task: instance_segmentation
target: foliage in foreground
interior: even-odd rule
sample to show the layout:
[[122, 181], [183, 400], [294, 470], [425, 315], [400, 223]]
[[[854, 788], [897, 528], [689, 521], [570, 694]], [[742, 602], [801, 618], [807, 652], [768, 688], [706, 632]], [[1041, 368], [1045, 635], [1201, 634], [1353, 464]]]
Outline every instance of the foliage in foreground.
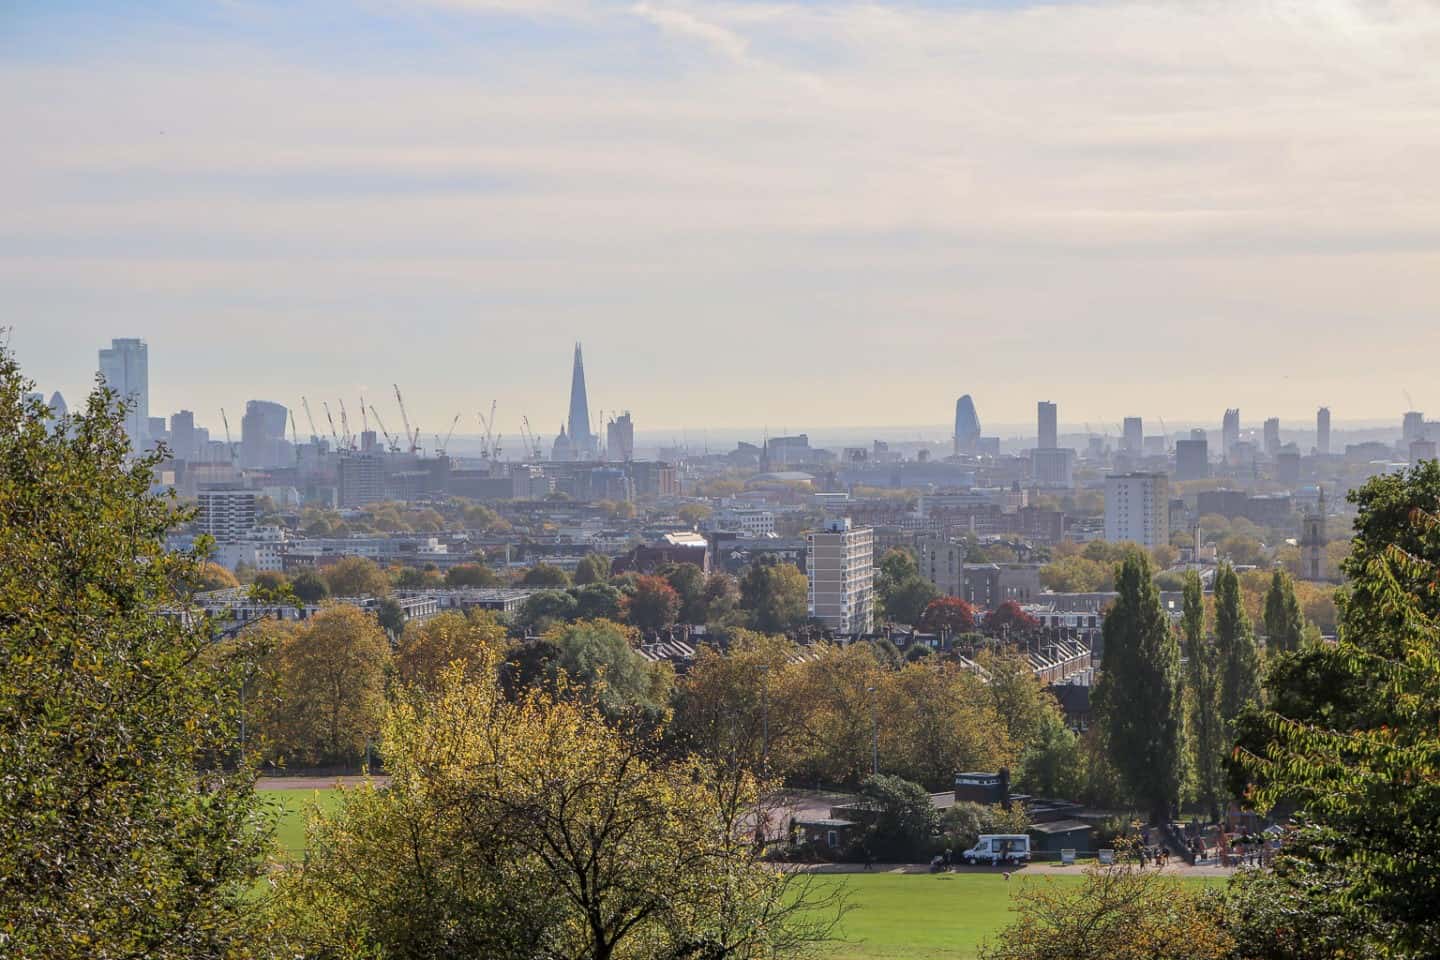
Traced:
[[[1239, 772], [1249, 778], [1251, 800], [1264, 809], [1283, 804], [1297, 808], [1296, 827], [1276, 867], [1277, 882], [1267, 896], [1318, 929], [1348, 957], [1373, 952], [1389, 957], [1431, 957], [1440, 953], [1440, 833], [1435, 828], [1440, 802], [1440, 506], [1440, 465], [1431, 460], [1402, 475], [1377, 477], [1350, 496], [1359, 508], [1353, 549], [1345, 565], [1349, 581], [1339, 642], [1283, 654], [1268, 675], [1268, 711], [1243, 718]], [[1336, 956], [1318, 945], [1304, 953], [1273, 955]]]
[[302, 956], [494, 956], [577, 960], [786, 957], [826, 937], [835, 919], [833, 894], [811, 895], [806, 877], [778, 872], [758, 860], [743, 819], [755, 808], [755, 783], [738, 792], [718, 788], [711, 767], [693, 758], [670, 763], [658, 759], [654, 734], [608, 718], [591, 698], [533, 693], [516, 702], [506, 699], [495, 681], [466, 676], [459, 668], [444, 675], [433, 699], [413, 691], [393, 707], [385, 724], [384, 749], [393, 778], [388, 789], [362, 788], [347, 796], [337, 814], [314, 821], [306, 861], [281, 878], [277, 903], [277, 932], [288, 950]]
[[170, 501], [147, 493], [157, 455], [127, 461], [128, 444], [112, 397], [97, 390], [81, 415], [48, 424], [42, 407], [23, 399], [28, 388], [9, 354], [0, 354], [0, 761], [0, 953], [6, 956], [200, 958], [229, 956], [245, 945], [250, 904], [243, 896], [258, 873], [264, 841], [250, 770], [228, 771], [237, 724], [238, 677], [200, 667], [210, 625], [165, 617], [165, 607], [198, 588], [208, 573], [197, 557], [166, 552], [163, 540], [179, 519]]
[[1229, 959], [1234, 943], [1221, 924], [1217, 896], [1188, 886], [1177, 878], [1126, 864], [1088, 867], [1080, 886], [1060, 885], [1049, 879], [1032, 878], [1016, 895], [1018, 920], [980, 950], [983, 960], [1216, 960]]

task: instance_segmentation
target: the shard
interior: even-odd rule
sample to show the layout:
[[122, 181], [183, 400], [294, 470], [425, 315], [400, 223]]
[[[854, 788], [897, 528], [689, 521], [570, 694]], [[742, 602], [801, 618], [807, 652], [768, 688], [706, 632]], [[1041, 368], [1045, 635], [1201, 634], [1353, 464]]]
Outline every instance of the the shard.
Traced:
[[587, 392], [581, 346], [577, 341], [575, 346], [567, 428], [568, 438], [572, 459], [579, 460], [593, 459], [599, 455], [597, 437], [591, 432]]
[[956, 403], [955, 422], [953, 438], [955, 454], [972, 453], [976, 450], [981, 433], [981, 425], [971, 396], [967, 394], [959, 398]]

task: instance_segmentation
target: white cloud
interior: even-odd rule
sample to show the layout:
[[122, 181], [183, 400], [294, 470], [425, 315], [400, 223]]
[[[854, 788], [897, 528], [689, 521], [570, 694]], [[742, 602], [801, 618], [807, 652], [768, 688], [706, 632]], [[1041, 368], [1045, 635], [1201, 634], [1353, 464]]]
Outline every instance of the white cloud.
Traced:
[[[1193, 324], [1215, 332], [1186, 349], [1185, 363], [1237, 370], [1260, 405], [1277, 360], [1337, 378], [1325, 399], [1371, 416], [1378, 394], [1415, 359], [1397, 350], [1393, 370], [1356, 371], [1342, 361], [1358, 324], [1412, 338], [1434, 329], [1440, 230], [1440, 69], [1429, 54], [1440, 39], [1440, 8], [1425, 2], [1217, 0], [969, 9], [872, 4], [620, 3], [429, 0], [450, 12], [529, 13], [566, 20], [554, 47], [477, 32], [471, 69], [404, 70], [362, 63], [288, 60], [217, 37], [203, 65], [156, 56], [0, 67], [5, 128], [24, 133], [0, 159], [0, 200], [11, 213], [0, 252], [0, 290], [13, 305], [34, 307], [65, 335], [32, 341], [57, 350], [130, 321], [176, 338], [198, 309], [247, 324], [288, 303], [315, 322], [288, 328], [297, 348], [322, 349], [354, 316], [373, 337], [408, 295], [424, 303], [414, 351], [377, 350], [377, 362], [412, 364], [437, 384], [466, 368], [447, 340], [520, 357], [490, 373], [538, 421], [560, 387], [531, 383], [525, 362], [553, 351], [591, 323], [610, 332], [616, 355], [603, 360], [642, 420], [701, 419], [713, 393], [687, 390], [695, 371], [673, 374], [651, 360], [692, 357], [698, 328], [715, 369], [777, 384], [767, 401], [740, 393], [728, 421], [763, 422], [768, 402], [805, 403], [825, 381], [806, 361], [838, 344], [832, 376], [926, 377], [923, 389], [836, 397], [822, 420], [926, 420], [962, 376], [1020, 419], [1037, 389], [1100, 413], [1139, 390], [1187, 415], [1188, 398], [1164, 394], [1172, 340], [1188, 342]], [[1275, 398], [1277, 413], [1314, 406], [1311, 396]], [[1043, 387], [988, 370], [1042, 370]], [[386, 375], [361, 368], [333, 374], [340, 384]], [[114, 309], [79, 315], [81, 293]], [[1108, 357], [1133, 377], [1096, 377]], [[980, 341], [992, 351], [981, 364], [966, 358]]]

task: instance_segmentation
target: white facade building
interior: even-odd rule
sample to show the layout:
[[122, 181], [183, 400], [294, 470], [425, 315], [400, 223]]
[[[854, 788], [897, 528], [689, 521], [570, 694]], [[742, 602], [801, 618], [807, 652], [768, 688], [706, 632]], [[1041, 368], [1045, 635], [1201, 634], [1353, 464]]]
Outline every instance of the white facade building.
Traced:
[[127, 404], [124, 426], [134, 451], [141, 451], [149, 447], [148, 362], [148, 347], [143, 339], [113, 339], [110, 348], [99, 350], [99, 371], [108, 387], [119, 400]]
[[219, 545], [249, 539], [256, 525], [258, 492], [254, 490], [232, 489], [212, 489], [197, 491], [198, 510], [196, 519], [199, 533], [212, 536]]
[[823, 529], [807, 536], [807, 563], [809, 579], [809, 615], [838, 634], [851, 636], [869, 633], [873, 627], [873, 537], [871, 528], [853, 528], [848, 517], [828, 520]]
[[736, 532], [750, 538], [771, 536], [775, 534], [775, 516], [773, 511], [749, 508], [725, 508], [716, 513], [710, 525], [714, 530]]
[[1110, 542], [1132, 541], [1150, 550], [1169, 541], [1169, 496], [1168, 479], [1165, 474], [1133, 473], [1106, 476], [1105, 509], [1105, 539]]

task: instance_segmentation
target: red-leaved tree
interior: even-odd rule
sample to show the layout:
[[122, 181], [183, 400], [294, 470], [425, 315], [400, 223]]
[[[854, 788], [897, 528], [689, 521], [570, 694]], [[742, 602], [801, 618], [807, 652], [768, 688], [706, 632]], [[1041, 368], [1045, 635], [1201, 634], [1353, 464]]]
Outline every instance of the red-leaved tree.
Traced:
[[945, 636], [969, 632], [975, 628], [975, 611], [972, 605], [962, 599], [955, 597], [941, 597], [932, 601], [926, 606], [918, 620], [917, 626], [924, 632]]
[[1023, 611], [1019, 604], [1013, 601], [1006, 601], [985, 617], [984, 632], [988, 635], [994, 637], [1022, 635], [1038, 628], [1039, 621]]

